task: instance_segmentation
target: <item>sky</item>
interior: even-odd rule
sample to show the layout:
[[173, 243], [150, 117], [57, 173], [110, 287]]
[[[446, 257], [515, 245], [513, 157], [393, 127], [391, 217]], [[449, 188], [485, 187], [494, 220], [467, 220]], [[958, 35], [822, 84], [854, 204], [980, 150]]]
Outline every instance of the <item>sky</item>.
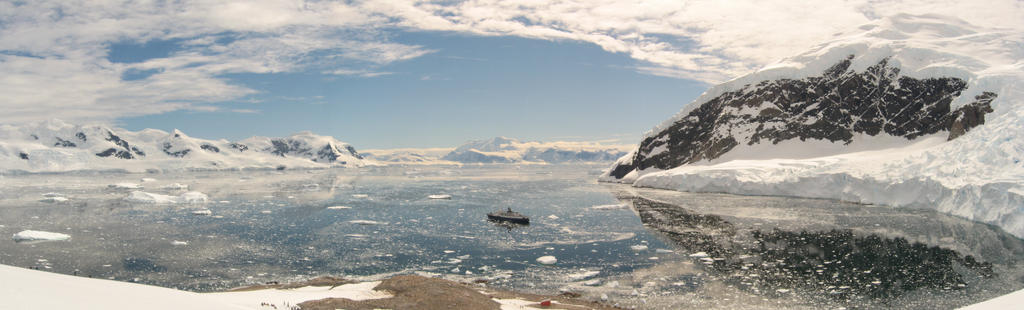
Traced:
[[179, 129], [194, 137], [236, 140], [255, 135], [282, 136], [305, 130], [336, 137], [359, 148], [444, 147], [500, 135], [529, 140], [600, 140], [634, 144], [642, 133], [678, 111], [711, 85], [732, 79], [828, 40], [838, 33], [895, 13], [949, 15], [981, 27], [1024, 29], [1024, 2], [1011, 0], [965, 1], [728, 1], [480, 0], [454, 1], [37, 1], [0, 1], [0, 111], [0, 123], [16, 124], [56, 118], [75, 123], [105, 123], [127, 129]]

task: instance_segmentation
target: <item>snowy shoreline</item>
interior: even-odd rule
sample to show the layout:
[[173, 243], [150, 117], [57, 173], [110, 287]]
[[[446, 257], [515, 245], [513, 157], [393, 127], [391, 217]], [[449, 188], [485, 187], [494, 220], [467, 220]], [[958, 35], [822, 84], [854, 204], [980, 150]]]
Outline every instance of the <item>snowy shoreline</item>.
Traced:
[[[370, 281], [345, 284], [317, 284], [310, 281], [299, 287], [287, 285], [278, 287], [257, 286], [247, 289], [208, 293], [198, 293], [148, 285], [110, 280], [80, 277], [28, 269], [0, 264], [0, 296], [4, 296], [3, 306], [15, 309], [105, 309], [109, 310], [130, 309], [172, 310], [181, 309], [301, 309], [300, 304], [317, 301], [331, 305], [326, 299], [346, 299], [350, 302], [365, 302], [401, 297], [381, 287], [382, 282], [388, 282], [402, 277], [405, 282], [411, 279], [418, 283], [419, 287], [428, 286], [431, 292], [472, 291], [476, 296], [455, 295], [455, 304], [462, 305], [473, 297], [499, 305], [501, 309], [540, 309], [541, 300], [550, 300], [557, 304], [564, 304], [586, 309], [608, 309], [612, 308], [601, 304], [561, 297], [517, 293], [476, 287], [440, 279], [415, 276], [397, 276], [381, 281]], [[421, 305], [437, 301], [428, 297], [411, 301]]]

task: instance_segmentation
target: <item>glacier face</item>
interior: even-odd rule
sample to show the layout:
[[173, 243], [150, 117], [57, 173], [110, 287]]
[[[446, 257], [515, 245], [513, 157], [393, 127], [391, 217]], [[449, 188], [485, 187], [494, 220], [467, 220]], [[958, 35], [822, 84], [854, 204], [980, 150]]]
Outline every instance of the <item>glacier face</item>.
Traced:
[[639, 147], [620, 159], [600, 178], [604, 181], [625, 182], [640, 186], [688, 191], [826, 198], [902, 207], [929, 208], [1000, 226], [1018, 236], [1024, 236], [1024, 143], [1018, 134], [1024, 131], [1024, 61], [1024, 46], [1006, 43], [1024, 39], [1022, 32], [976, 27], [948, 17], [897, 15], [858, 28], [803, 54], [788, 58], [758, 71], [711, 88], [706, 93], [645, 135]]
[[102, 126], [88, 126], [68, 124], [57, 119], [23, 126], [4, 125], [0, 127], [0, 171], [57, 172], [88, 170], [112, 170], [136, 172], [170, 170], [206, 170], [293, 167], [311, 168], [360, 166], [364, 164], [362, 156], [350, 145], [328, 136], [321, 136], [305, 132], [282, 138], [254, 137], [241, 141], [209, 140], [190, 137], [177, 129], [169, 133], [153, 129], [147, 129], [136, 132], [117, 130]]

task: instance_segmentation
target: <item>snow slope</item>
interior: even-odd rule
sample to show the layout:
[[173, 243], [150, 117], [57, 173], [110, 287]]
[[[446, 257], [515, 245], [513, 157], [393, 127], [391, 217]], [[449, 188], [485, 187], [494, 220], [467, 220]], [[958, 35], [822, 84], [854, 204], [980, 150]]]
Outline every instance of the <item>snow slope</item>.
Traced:
[[[892, 136], [882, 132], [875, 135], [855, 134], [848, 140], [794, 139], [774, 142], [740, 143], [720, 156], [701, 159], [675, 167], [637, 169], [638, 150], [620, 158], [600, 180], [632, 183], [636, 186], [699, 192], [721, 192], [756, 195], [777, 195], [826, 198], [899, 207], [928, 208], [1000, 226], [1016, 236], [1024, 237], [1024, 138], [1024, 86], [1024, 32], [1008, 29], [985, 29], [950, 17], [898, 15], [878, 20], [835, 38], [803, 54], [786, 59], [750, 74], [711, 88], [706, 93], [645, 135], [645, 139], [655, 137], [689, 117], [704, 104], [731, 92], [757, 92], [763, 81], [786, 81], [817, 76], [851, 56], [849, 70], [860, 73], [882, 62], [898, 69], [899, 76], [928, 81], [945, 78], [961, 79], [967, 88], [956, 92], [949, 106], [950, 111], [970, 105], [986, 92], [997, 94], [981, 124], [960, 135], [944, 131], [917, 136]], [[728, 134], [740, 141], [750, 141], [741, 127], [735, 131], [706, 133], [710, 135]], [[639, 150], [648, 155], [681, 151], [670, 148]]]
[[282, 138], [255, 137], [237, 142], [222, 140], [208, 140], [190, 137], [177, 129], [170, 133], [153, 129], [146, 129], [136, 132], [117, 130], [102, 126], [88, 126], [68, 124], [58, 119], [20, 126], [0, 125], [0, 171], [49, 172], [59, 172], [85, 170], [117, 170], [135, 172], [158, 170], [210, 170], [289, 167], [318, 168], [327, 167], [350, 167], [363, 165], [363, 160], [352, 146], [328, 136], [320, 136], [305, 132]]
[[170, 309], [270, 309], [273, 307], [263, 307], [260, 303], [271, 303], [276, 305], [278, 309], [287, 309], [284, 304], [295, 305], [304, 301], [328, 298], [345, 298], [360, 300], [391, 297], [387, 293], [371, 290], [380, 282], [367, 282], [343, 285], [334, 288], [326, 287], [308, 287], [284, 290], [270, 289], [250, 291], [215, 293], [196, 293], [146, 285], [108, 280], [78, 277], [0, 265], [0, 276], [5, 280], [0, 282], [0, 294], [3, 298], [0, 307], [7, 309], [104, 309], [112, 310], [125, 309], [149, 309], [153, 310]]

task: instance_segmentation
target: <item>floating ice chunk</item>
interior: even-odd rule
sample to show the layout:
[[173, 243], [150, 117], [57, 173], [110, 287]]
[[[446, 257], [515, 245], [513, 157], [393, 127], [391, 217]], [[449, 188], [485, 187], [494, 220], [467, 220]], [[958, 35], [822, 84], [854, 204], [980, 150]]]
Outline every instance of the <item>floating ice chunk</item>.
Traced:
[[183, 246], [189, 244], [185, 241], [181, 241], [175, 240], [171, 242], [172, 245], [177, 246]]
[[352, 194], [351, 197], [356, 198], [361, 198], [359, 199], [368, 198], [368, 195], [366, 194]]
[[456, 251], [450, 250], [444, 250], [443, 253], [448, 254], [453, 253]]
[[648, 250], [648, 246], [644, 245], [634, 245], [629, 247], [634, 251], [641, 252], [639, 251], [644, 251]]
[[431, 199], [451, 199], [452, 197], [451, 195], [447, 194], [436, 194], [432, 195], [429, 195], [428, 198]]
[[212, 211], [207, 209], [202, 209], [204, 210], [197, 210], [190, 212], [194, 215], [202, 215], [207, 216], [212, 215]]
[[613, 204], [609, 205], [602, 205], [594, 206], [590, 207], [590, 209], [595, 210], [611, 210], [624, 209], [628, 209], [629, 207], [628, 205], [624, 204]]
[[659, 260], [660, 258], [655, 256], [654, 257], [650, 257], [647, 259], [652, 260]]
[[351, 209], [351, 207], [346, 206], [342, 206], [338, 205], [340, 206], [331, 206], [327, 207], [327, 209], [334, 210], [347, 209]]
[[690, 254], [689, 257], [696, 258], [707, 258], [709, 255], [705, 252], [695, 252], [697, 253]]
[[259, 212], [262, 214], [270, 214], [273, 212], [270, 210], [263, 210]]
[[347, 234], [344, 236], [352, 238], [366, 238], [367, 236], [368, 235], [360, 234]]
[[58, 193], [53, 192], [50, 192], [42, 194], [43, 197], [51, 198], [54, 197], [64, 197], [65, 195]]
[[601, 284], [601, 280], [599, 279], [592, 279], [583, 282], [583, 285], [588, 286], [598, 286]]
[[162, 187], [162, 189], [171, 190], [186, 190], [190, 187], [188, 185], [177, 183], [173, 183]]
[[144, 188], [140, 185], [136, 183], [123, 182], [121, 183], [112, 184], [108, 185], [108, 188], [119, 189], [140, 189]]
[[656, 249], [655, 252], [658, 253], [674, 253], [674, 251], [673, 250], [663, 249]]
[[69, 200], [68, 198], [64, 197], [48, 197], [40, 200], [41, 202], [54, 203], [61, 202], [65, 202]]
[[61, 241], [70, 239], [71, 236], [66, 234], [42, 231], [28, 230], [24, 230], [13, 235], [12, 238], [15, 242], [30, 242], [37, 241], [35, 242], [50, 241]]
[[570, 274], [568, 275], [568, 279], [571, 281], [579, 281], [591, 278], [600, 274], [600, 271], [585, 271], [585, 272]]
[[536, 261], [541, 264], [547, 265], [551, 265], [556, 263], [557, 262], [557, 258], [553, 256], [542, 256], [538, 258], [537, 257]]
[[178, 197], [174, 196], [151, 193], [139, 191], [134, 191], [124, 199], [131, 202], [146, 203], [165, 204], [178, 203]]
[[777, 289], [776, 292], [784, 294], [790, 292], [790, 289], [779, 288], [781, 289]]
[[131, 202], [142, 203], [165, 204], [193, 204], [206, 203], [209, 199], [207, 195], [200, 192], [195, 192], [195, 191], [183, 193], [182, 195], [176, 196], [158, 194], [139, 191], [134, 191], [124, 199]]
[[553, 214], [547, 217], [548, 219], [555, 220], [559, 219], [559, 217]]
[[195, 191], [190, 191], [192, 192], [187, 192], [179, 196], [180, 201], [183, 203], [206, 203], [209, 199], [207, 195], [203, 193]]
[[140, 182], [144, 183], [149, 182], [153, 182], [157, 181], [157, 180], [153, 178], [148, 178], [148, 177], [146, 178], [142, 178], [141, 177]]
[[352, 220], [348, 222], [351, 223], [361, 225], [383, 225], [387, 223], [370, 220]]

